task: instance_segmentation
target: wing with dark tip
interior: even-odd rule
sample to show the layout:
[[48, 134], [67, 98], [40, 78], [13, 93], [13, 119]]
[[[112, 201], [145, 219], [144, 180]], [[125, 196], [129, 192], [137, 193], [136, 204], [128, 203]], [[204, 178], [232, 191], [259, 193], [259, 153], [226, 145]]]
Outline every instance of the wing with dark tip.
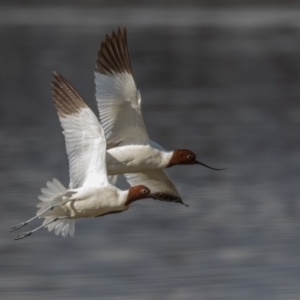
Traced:
[[69, 161], [70, 183], [70, 188], [77, 188], [83, 186], [93, 186], [101, 184], [108, 184], [106, 165], [106, 142], [104, 132], [102, 127], [94, 113], [88, 107], [80, 95], [68, 81], [61, 74], [54, 73], [52, 85], [53, 100], [62, 126], [64, 130], [63, 133], [65, 137], [66, 148]]
[[107, 34], [105, 39], [101, 44], [96, 63], [95, 74], [96, 94], [96, 98], [100, 116], [100, 119], [104, 129], [108, 145], [120, 144], [124, 145], [129, 144], [149, 144], [149, 138], [145, 127], [141, 107], [141, 97], [139, 92], [136, 87], [132, 72], [127, 44], [126, 28], [121, 29], [119, 28], [116, 34], [114, 30], [110, 37]]
[[181, 197], [176, 187], [172, 181], [164, 171], [160, 169], [155, 170], [151, 170], [139, 173], [130, 173], [124, 174], [128, 182], [131, 186], [140, 185], [145, 185], [151, 190], [151, 194], [153, 198], [157, 200], [171, 202], [175, 202], [183, 204]]

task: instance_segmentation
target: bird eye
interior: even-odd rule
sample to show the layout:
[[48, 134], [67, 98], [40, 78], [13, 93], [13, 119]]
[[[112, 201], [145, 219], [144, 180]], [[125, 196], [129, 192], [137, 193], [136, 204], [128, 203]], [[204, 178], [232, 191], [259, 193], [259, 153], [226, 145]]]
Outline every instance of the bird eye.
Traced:
[[146, 191], [148, 190], [144, 189], [143, 188], [142, 193], [146, 194], [148, 192]]
[[190, 154], [188, 154], [187, 157], [188, 159], [192, 159], [194, 157]]

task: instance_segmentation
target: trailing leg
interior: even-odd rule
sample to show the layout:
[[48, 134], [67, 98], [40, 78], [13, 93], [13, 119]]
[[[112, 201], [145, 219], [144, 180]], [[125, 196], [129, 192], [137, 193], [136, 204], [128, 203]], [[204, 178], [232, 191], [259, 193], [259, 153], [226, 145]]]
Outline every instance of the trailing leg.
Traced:
[[66, 203], [72, 200], [69, 199], [67, 200], [66, 200], [51, 206], [47, 209], [46, 209], [30, 219], [15, 226], [11, 228], [11, 232], [12, 232], [19, 229], [23, 227], [35, 219], [41, 216], [47, 212], [52, 210], [56, 207]]
[[15, 240], [17, 240], [22, 239], [31, 235], [38, 230], [47, 226], [50, 224], [55, 222], [60, 219], [64, 219], [67, 217], [59, 217], [61, 218], [56, 218], [52, 219], [49, 221], [34, 229], [30, 231], [24, 233], [16, 237]]

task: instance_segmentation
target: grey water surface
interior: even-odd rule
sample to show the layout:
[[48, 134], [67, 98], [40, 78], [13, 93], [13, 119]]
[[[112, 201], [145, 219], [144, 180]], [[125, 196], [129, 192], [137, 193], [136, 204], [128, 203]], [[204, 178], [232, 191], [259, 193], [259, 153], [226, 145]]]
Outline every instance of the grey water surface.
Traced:
[[[50, 7], [1, 7], [0, 12], [0, 196], [1, 201], [0, 236], [0, 297], [7, 300], [28, 299], [227, 299], [275, 299], [293, 300], [300, 299], [300, 136], [300, 9], [282, 7], [214, 9], [186, 8], [138, 8], [114, 7], [110, 8]], [[55, 176], [68, 186], [68, 165], [63, 136], [52, 101], [50, 83], [53, 70], [58, 71], [73, 84], [96, 113], [93, 72], [96, 56], [101, 40], [119, 25], [126, 25], [132, 66], [137, 86], [141, 89], [144, 117], [150, 137], [167, 149], [188, 148], [197, 153], [199, 160], [214, 167], [228, 167], [226, 171], [217, 172], [198, 166], [177, 166], [168, 171], [189, 207], [150, 200], [135, 203], [132, 209], [122, 214], [77, 221], [75, 238], [56, 236], [44, 229], [23, 240], [13, 241], [18, 232], [9, 233], [10, 227], [34, 215], [41, 187]], [[36, 220], [24, 230], [40, 225], [41, 221]], [[119, 186], [127, 187], [123, 179]]]

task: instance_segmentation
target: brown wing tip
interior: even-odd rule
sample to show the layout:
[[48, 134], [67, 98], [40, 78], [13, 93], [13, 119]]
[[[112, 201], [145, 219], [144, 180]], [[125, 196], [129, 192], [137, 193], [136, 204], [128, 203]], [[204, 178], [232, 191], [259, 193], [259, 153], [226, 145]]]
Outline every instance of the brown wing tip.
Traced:
[[125, 73], [132, 74], [132, 71], [128, 49], [127, 40], [127, 34], [125, 25], [121, 30], [121, 27], [119, 26], [116, 33], [114, 30], [111, 35], [106, 34], [105, 39], [101, 44], [100, 49], [98, 52], [98, 57], [96, 63], [96, 71], [102, 74], [108, 75], [112, 75], [120, 73]]
[[69, 115], [77, 113], [83, 108], [87, 106], [83, 99], [71, 84], [60, 74], [55, 71], [53, 73], [53, 81], [51, 82], [52, 90], [52, 95], [57, 112], [60, 117], [65, 117]]

